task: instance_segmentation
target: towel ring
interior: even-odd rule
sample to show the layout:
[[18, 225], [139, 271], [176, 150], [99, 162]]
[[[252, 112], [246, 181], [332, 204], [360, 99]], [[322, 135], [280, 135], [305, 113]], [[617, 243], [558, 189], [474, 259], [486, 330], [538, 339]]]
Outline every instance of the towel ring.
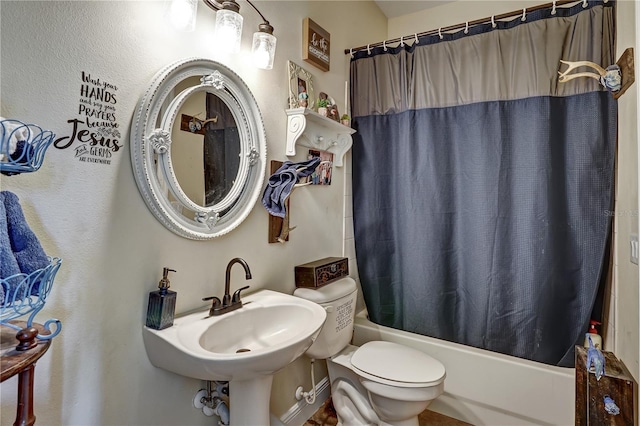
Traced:
[[387, 49], [386, 44], [386, 40], [384, 40], [383, 43], [383, 49], [386, 53]]
[[470, 22], [466, 21], [465, 26], [464, 34], [468, 34], [469, 30], [469, 23]]
[[522, 22], [526, 21], [526, 8], [523, 8], [523, 13], [521, 19], [521, 21], [524, 21]]
[[496, 29], [497, 25], [495, 22], [495, 16], [493, 15], [491, 16], [491, 20], [492, 28]]
[[368, 43], [367, 48], [368, 55], [371, 55], [370, 43], [369, 45]]
[[551, 14], [551, 15], [555, 15], [556, 13], [556, 5], [557, 1], [555, 0], [553, 2], [553, 4]]
[[443, 36], [441, 32], [441, 28], [439, 28], [438, 31], [439, 38], [442, 40], [443, 38]]
[[419, 40], [417, 34], [417, 33], [414, 34], [415, 38], [415, 44], [419, 44]]

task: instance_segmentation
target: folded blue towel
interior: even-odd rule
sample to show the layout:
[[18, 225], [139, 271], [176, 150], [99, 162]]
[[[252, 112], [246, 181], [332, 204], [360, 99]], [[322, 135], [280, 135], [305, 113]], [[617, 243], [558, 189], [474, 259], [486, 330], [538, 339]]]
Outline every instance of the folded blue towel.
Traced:
[[[28, 275], [37, 270], [44, 268], [50, 263], [48, 258], [35, 235], [28, 225], [25, 218], [17, 196], [13, 193], [8, 191], [0, 191], [0, 200], [3, 202], [6, 214], [7, 227], [10, 245], [12, 251], [21, 273]], [[30, 294], [34, 295], [38, 293], [38, 284], [33, 284]]]
[[306, 161], [296, 163], [287, 161], [274, 173], [269, 177], [268, 182], [263, 194], [262, 202], [267, 211], [272, 215], [284, 218], [286, 214], [286, 200], [290, 195], [295, 184], [302, 178], [311, 175], [321, 161], [318, 156]]
[[5, 300], [5, 296], [14, 292], [21, 280], [19, 277], [9, 278], [20, 273], [20, 269], [13, 253], [11, 249], [11, 245], [8, 232], [8, 228], [5, 208], [3, 202], [0, 202], [0, 277], [2, 281], [0, 288], [0, 305], [3, 305]]

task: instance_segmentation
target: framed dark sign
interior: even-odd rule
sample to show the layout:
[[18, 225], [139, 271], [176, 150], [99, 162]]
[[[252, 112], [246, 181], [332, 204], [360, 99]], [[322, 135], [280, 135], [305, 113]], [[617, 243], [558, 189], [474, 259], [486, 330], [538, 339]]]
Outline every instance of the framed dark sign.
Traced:
[[302, 54], [303, 60], [314, 65], [315, 66], [324, 71], [329, 71], [330, 67], [330, 34], [308, 17], [303, 20], [303, 50]]

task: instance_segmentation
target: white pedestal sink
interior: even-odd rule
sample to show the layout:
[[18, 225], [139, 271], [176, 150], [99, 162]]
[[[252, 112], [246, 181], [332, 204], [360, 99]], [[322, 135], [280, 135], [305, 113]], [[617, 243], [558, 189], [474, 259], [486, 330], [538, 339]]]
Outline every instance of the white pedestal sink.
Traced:
[[143, 338], [148, 357], [154, 366], [185, 376], [203, 380], [230, 381], [230, 422], [232, 426], [244, 426], [269, 425], [269, 403], [273, 374], [304, 354], [316, 338], [326, 318], [326, 313], [320, 305], [294, 296], [269, 290], [262, 290], [244, 297], [242, 308], [219, 316], [210, 317], [208, 309], [176, 317], [173, 326], [161, 331], [143, 327]]

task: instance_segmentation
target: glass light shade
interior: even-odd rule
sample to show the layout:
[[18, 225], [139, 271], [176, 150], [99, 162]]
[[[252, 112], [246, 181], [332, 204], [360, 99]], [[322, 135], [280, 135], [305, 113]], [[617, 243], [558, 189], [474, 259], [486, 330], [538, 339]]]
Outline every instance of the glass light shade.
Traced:
[[277, 38], [271, 34], [260, 31], [253, 34], [252, 52], [253, 60], [256, 67], [263, 69], [273, 69]]
[[230, 53], [236, 52], [240, 51], [243, 18], [240, 14], [231, 10], [222, 9], [216, 12], [216, 26], [214, 32], [214, 42], [217, 48]]
[[187, 32], [193, 31], [195, 28], [197, 9], [197, 0], [172, 0], [165, 14], [165, 18], [174, 29]]

